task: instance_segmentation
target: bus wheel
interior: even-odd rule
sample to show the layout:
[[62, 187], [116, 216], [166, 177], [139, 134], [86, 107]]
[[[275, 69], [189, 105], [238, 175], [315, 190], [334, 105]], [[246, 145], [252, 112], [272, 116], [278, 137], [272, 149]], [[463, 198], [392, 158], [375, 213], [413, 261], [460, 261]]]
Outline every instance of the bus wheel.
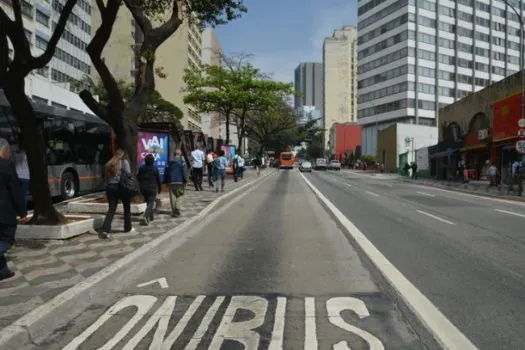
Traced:
[[69, 172], [65, 172], [62, 176], [61, 183], [61, 197], [65, 200], [70, 199], [76, 196], [78, 191], [76, 178], [75, 177], [73, 173]]

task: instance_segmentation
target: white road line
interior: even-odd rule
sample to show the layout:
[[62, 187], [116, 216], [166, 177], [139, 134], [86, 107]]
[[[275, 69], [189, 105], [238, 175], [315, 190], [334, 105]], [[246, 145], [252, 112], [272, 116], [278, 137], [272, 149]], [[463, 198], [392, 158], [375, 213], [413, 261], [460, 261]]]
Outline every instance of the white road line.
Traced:
[[516, 213], [511, 211], [503, 210], [499, 209], [495, 209], [496, 212], [498, 212], [511, 215], [525, 218], [525, 214]]
[[388, 187], [393, 187], [393, 185], [385, 183], [382, 184]]
[[456, 224], [452, 222], [434, 215], [426, 212], [425, 211], [417, 210], [417, 212], [424, 215], [432, 218], [441, 222], [446, 223], [450, 225], [454, 225]]
[[418, 193], [418, 194], [430, 197], [436, 197], [434, 196], [436, 195], [423, 192], [417, 191], [415, 192]]
[[379, 195], [370, 191], [367, 191], [365, 192], [373, 196], [378, 197], [379, 197]]
[[352, 185], [344, 183], [343, 182], [344, 185], [350, 188], [352, 188]]
[[307, 297], [305, 300], [305, 345], [304, 350], [318, 350], [318, 343], [316, 321], [315, 298], [311, 297]]
[[433, 336], [442, 348], [447, 349], [475, 350], [479, 349], [433, 305], [384, 255], [379, 251], [357, 227], [332, 203], [303, 175], [301, 174], [304, 180], [317, 196], [334, 215], [341, 225], [345, 227], [356, 243], [378, 269], [391, 286], [395, 289], [402, 300], [420, 320], [422, 324]]
[[271, 342], [267, 350], [282, 350], [284, 341], [285, 319], [286, 308], [287, 300], [285, 297], [278, 297], [276, 309], [275, 314], [275, 319]]

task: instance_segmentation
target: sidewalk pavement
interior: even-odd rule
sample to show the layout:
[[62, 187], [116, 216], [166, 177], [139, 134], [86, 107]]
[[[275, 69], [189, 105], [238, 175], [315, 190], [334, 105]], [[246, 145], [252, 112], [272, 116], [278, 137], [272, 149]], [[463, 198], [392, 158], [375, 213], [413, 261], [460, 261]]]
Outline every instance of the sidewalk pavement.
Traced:
[[514, 186], [514, 190], [511, 190], [508, 185], [502, 185], [495, 187], [490, 187], [488, 181], [471, 181], [468, 183], [464, 183], [452, 181], [429, 179], [420, 179], [414, 180], [404, 177], [400, 180], [409, 183], [417, 184], [439, 188], [471, 194], [498, 198], [519, 201], [525, 201], [525, 197], [521, 196], [517, 193], [517, 186]]
[[[196, 215], [223, 193], [216, 193], [205, 184], [203, 192], [196, 192], [189, 183], [181, 204], [181, 216], [173, 219], [169, 214], [169, 209], [165, 207], [161, 208], [154, 221], [148, 226], [139, 226], [140, 216], [133, 218], [133, 225], [136, 231], [132, 233], [115, 232], [109, 240], [100, 240], [96, 234], [85, 234], [65, 241], [17, 241], [12, 249], [7, 253], [8, 264], [16, 274], [13, 278], [0, 282], [0, 328], [7, 326], [28, 312], [48, 301], [59, 294], [109, 265], [143, 245], [151, 241]], [[255, 171], [248, 170], [245, 174], [244, 179], [236, 183], [232, 180], [227, 180], [225, 188], [226, 193], [240, 186], [257, 177]], [[123, 220], [121, 215], [116, 215], [112, 226], [114, 230], [123, 230]], [[68, 207], [58, 205], [59, 210], [65, 211]], [[167, 199], [167, 193], [161, 194]]]

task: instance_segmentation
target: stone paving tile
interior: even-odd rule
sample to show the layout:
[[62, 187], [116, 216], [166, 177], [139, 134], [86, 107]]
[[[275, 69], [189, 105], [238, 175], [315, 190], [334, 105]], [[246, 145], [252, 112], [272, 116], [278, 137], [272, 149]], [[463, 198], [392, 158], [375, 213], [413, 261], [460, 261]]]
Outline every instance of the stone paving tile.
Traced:
[[[116, 215], [113, 224], [113, 228], [116, 232], [112, 234], [110, 240], [100, 240], [96, 234], [85, 234], [68, 240], [58, 241], [17, 241], [7, 255], [9, 267], [17, 274], [11, 279], [0, 282], [0, 328], [9, 325], [20, 317], [119, 259], [196, 215], [223, 193], [214, 193], [206, 187], [204, 192], [196, 192], [188, 185], [181, 207], [182, 215], [178, 218], [171, 218], [168, 211], [169, 203], [160, 208], [155, 220], [148, 226], [139, 226], [140, 217], [133, 217], [133, 223], [136, 233], [117, 232], [123, 228], [122, 216]], [[226, 193], [256, 177], [254, 171], [248, 171], [244, 180], [237, 183], [227, 181]], [[68, 207], [64, 205], [56, 205], [59, 210], [65, 211]]]

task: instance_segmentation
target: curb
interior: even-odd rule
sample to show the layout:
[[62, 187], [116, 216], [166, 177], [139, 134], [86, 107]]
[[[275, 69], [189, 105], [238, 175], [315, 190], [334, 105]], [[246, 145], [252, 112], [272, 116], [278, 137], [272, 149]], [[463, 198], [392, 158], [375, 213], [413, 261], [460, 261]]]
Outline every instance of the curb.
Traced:
[[489, 198], [502, 200], [507, 201], [512, 201], [516, 202], [521, 203], [525, 202], [525, 197], [521, 196], [496, 195], [488, 193], [479, 192], [471, 191], [467, 189], [463, 189], [459, 188], [449, 187], [445, 185], [438, 185], [427, 183], [416, 183], [404, 180], [402, 180], [403, 183], [412, 184], [412, 185], [428, 187], [446, 191], [459, 193], [466, 194], [474, 196]]
[[462, 350], [477, 350], [478, 348], [458, 329], [390, 262], [366, 237], [351, 221], [314, 186], [305, 176], [301, 174], [303, 179], [329, 214], [336, 222], [350, 242], [370, 268], [372, 273], [377, 276], [387, 289], [387, 293], [391, 295], [402, 311], [409, 315], [408, 319], [414, 322], [413, 326], [427, 348], [431, 349]]
[[[255, 187], [263, 183], [276, 172], [269, 171], [237, 188], [218, 197], [191, 219], [170, 230], [89, 277], [85, 280], [73, 286], [4, 328], [0, 332], [0, 349], [5, 350], [9, 349], [18, 350], [23, 348], [20, 344], [30, 344], [38, 346], [37, 340], [45, 339], [55, 330], [65, 326], [69, 322], [80, 314], [91, 304], [94, 299], [100, 299], [94, 290], [96, 286], [106, 293], [118, 290], [120, 286], [124, 285], [132, 279], [135, 274], [139, 274], [152, 267], [160, 260], [171, 253], [195, 234], [200, 226], [208, 224], [213, 217], [219, 215], [247, 194], [250, 187]], [[146, 257], [146, 255], [152, 255], [157, 259], [146, 259], [140, 264], [141, 270], [128, 268], [132, 266], [138, 266], [132, 262]], [[57, 317], [58, 312], [68, 316], [64, 318]], [[174, 238], [179, 238], [178, 242], [169, 242]], [[14, 342], [17, 345], [9, 345]], [[235, 195], [239, 195], [232, 199]]]

